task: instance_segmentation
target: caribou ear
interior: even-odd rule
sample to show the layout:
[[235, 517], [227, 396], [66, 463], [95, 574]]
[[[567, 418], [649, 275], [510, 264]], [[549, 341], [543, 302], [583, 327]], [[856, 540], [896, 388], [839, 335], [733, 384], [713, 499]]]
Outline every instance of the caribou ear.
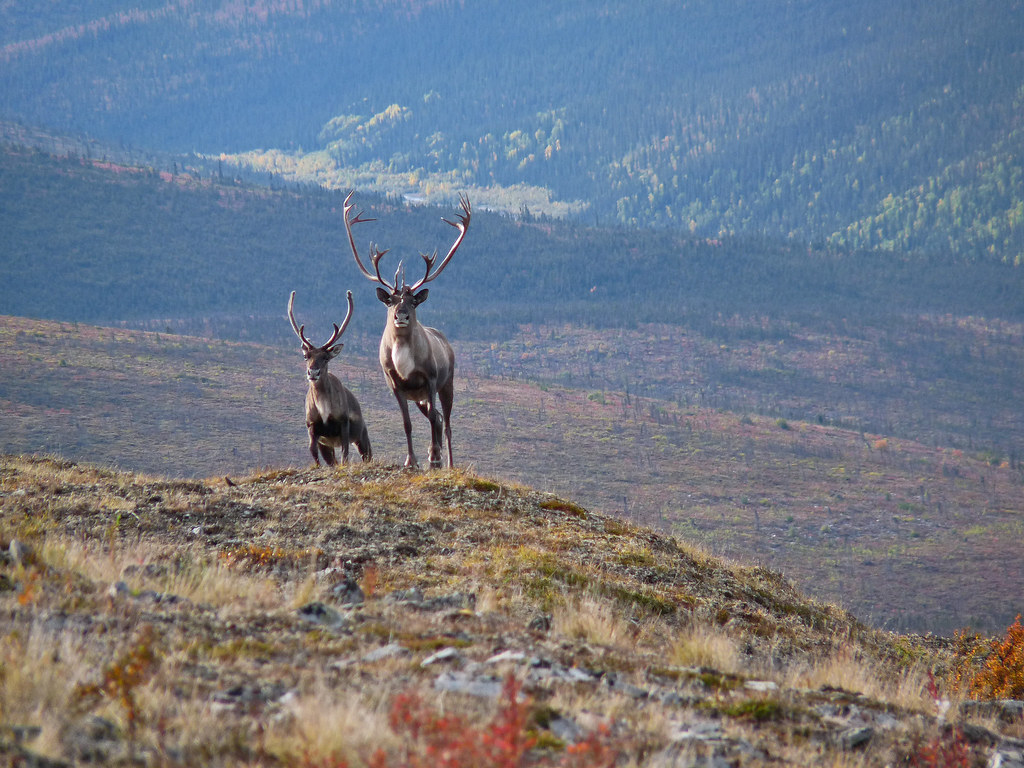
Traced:
[[376, 290], [377, 297], [380, 301], [390, 306], [390, 298], [391, 294], [387, 291], [380, 287], [379, 286]]
[[343, 343], [337, 343], [327, 350], [328, 355], [328, 359], [334, 359], [341, 351], [344, 345]]
[[413, 300], [414, 306], [418, 306], [424, 302], [428, 297], [429, 289], [424, 289], [413, 295]]

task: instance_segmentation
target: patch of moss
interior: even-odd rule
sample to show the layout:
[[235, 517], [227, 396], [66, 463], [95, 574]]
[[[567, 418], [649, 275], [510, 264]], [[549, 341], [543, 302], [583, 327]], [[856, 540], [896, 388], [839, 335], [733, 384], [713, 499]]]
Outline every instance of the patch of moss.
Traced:
[[376, 637], [399, 644], [413, 652], [422, 651], [433, 651], [447, 647], [464, 648], [473, 645], [471, 640], [446, 635], [424, 634], [409, 632], [396, 632], [392, 626], [375, 622], [369, 622], [358, 627], [356, 631], [361, 634]]
[[209, 657], [215, 659], [252, 658], [267, 658], [273, 656], [279, 649], [271, 643], [251, 638], [237, 638], [213, 646], [209, 651]]
[[633, 590], [625, 587], [614, 585], [608, 585], [601, 590], [618, 600], [641, 608], [656, 615], [673, 615], [677, 609], [675, 604], [655, 594]]
[[649, 551], [633, 549], [628, 551], [623, 552], [616, 557], [620, 564], [627, 567], [649, 567], [655, 565], [655, 560]]
[[605, 533], [617, 536], [629, 535], [630, 528], [626, 525], [618, 521], [609, 519], [605, 521], [604, 528]]
[[697, 677], [707, 688], [714, 690], [729, 691], [738, 688], [741, 683], [740, 679], [735, 677], [715, 672], [707, 671], [702, 671]]
[[465, 487], [478, 492], [496, 492], [501, 490], [500, 484], [483, 478], [472, 477], [465, 481]]
[[784, 705], [774, 698], [750, 698], [722, 709], [723, 714], [733, 717], [761, 722], [780, 719], [784, 714]]
[[560, 752], [564, 751], [566, 747], [566, 743], [547, 730], [536, 731], [532, 730], [528, 730], [527, 735], [535, 739], [534, 748], [544, 750], [555, 752]]
[[580, 519], [586, 519], [588, 515], [586, 509], [572, 502], [557, 498], [542, 501], [539, 506], [542, 509], [553, 511], [560, 511]]
[[412, 651], [435, 651], [444, 648], [464, 648], [469, 647], [473, 644], [471, 640], [464, 638], [459, 638], [447, 635], [433, 635], [415, 636], [402, 634], [397, 636], [402, 645]]

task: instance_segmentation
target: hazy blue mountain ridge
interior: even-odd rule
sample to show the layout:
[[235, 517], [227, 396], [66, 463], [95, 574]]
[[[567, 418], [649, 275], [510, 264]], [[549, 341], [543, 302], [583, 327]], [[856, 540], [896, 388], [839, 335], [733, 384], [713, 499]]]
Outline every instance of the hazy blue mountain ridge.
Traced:
[[1024, 252], [1021, 109], [1024, 74], [1024, 7], [1019, 0], [983, 0], [979, 3], [776, 0], [764, 3], [535, 3], [467, 2], [225, 3], [211, 1], [186, 3], [107, 2], [29, 13], [20, 1], [1, 9], [0, 115], [137, 146], [218, 154], [257, 151], [243, 159], [254, 167], [301, 179], [308, 169], [275, 167], [268, 150], [282, 150], [297, 158], [318, 152], [316, 182], [341, 186], [355, 168], [361, 183], [387, 192], [447, 197], [452, 189], [491, 189], [490, 204], [516, 211], [570, 213], [590, 222], [662, 226], [711, 237], [738, 233], [781, 236], [852, 247], [929, 251], [962, 258], [1019, 261]]

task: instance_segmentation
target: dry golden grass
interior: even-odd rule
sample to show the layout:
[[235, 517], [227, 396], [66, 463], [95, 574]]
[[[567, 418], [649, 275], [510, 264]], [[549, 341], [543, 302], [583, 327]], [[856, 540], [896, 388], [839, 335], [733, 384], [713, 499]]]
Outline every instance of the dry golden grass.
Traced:
[[41, 754], [55, 757], [61, 754], [61, 737], [72, 717], [76, 686], [89, 678], [95, 658], [94, 651], [83, 642], [66, 635], [53, 635], [36, 622], [23, 632], [11, 632], [0, 643], [0, 718], [4, 723], [39, 727], [41, 731], [35, 746]]
[[385, 685], [360, 693], [350, 690], [341, 692], [319, 679], [298, 695], [289, 696], [280, 713], [265, 735], [267, 751], [287, 763], [305, 759], [314, 762], [343, 759], [352, 766], [362, 765], [365, 757], [379, 749], [393, 751], [402, 744], [388, 726], [389, 703], [402, 689], [396, 686]]
[[880, 702], [918, 712], [935, 714], [935, 700], [928, 691], [928, 669], [916, 665], [879, 676], [878, 664], [862, 657], [849, 647], [840, 647], [829, 654], [789, 668], [783, 676], [784, 684], [790, 687], [820, 689], [826, 686], [862, 695]]
[[[57, 569], [72, 571], [95, 583], [106, 584], [123, 581], [134, 594], [147, 590], [173, 595], [228, 611], [270, 610], [289, 604], [278, 586], [271, 579], [230, 568], [222, 559], [211, 560], [207, 554], [186, 548], [172, 548], [144, 542], [129, 547], [97, 544], [61, 537], [48, 536], [38, 545], [42, 562]], [[146, 566], [156, 566], [151, 572]]]
[[617, 647], [630, 640], [635, 633], [633, 629], [608, 601], [598, 599], [591, 595], [584, 594], [576, 596], [557, 607], [553, 612], [552, 627], [557, 633], [569, 638], [612, 648]]
[[672, 640], [668, 658], [669, 663], [680, 666], [699, 667], [711, 669], [728, 674], [738, 673], [741, 667], [740, 656], [735, 640], [724, 631], [712, 625], [695, 623], [682, 629]]
[[[0, 562], [9, 589], [0, 591], [0, 613], [5, 623], [0, 708], [4, 723], [41, 727], [30, 749], [67, 760], [67, 734], [85, 715], [104, 717], [117, 727], [120, 751], [110, 759], [129, 763], [128, 732], [138, 759], [217, 765], [279, 766], [344, 759], [363, 766], [376, 745], [398, 749], [386, 717], [393, 697], [411, 689], [480, 723], [493, 715], [494, 702], [455, 693], [434, 694], [431, 682], [444, 671], [529, 677], [533, 662], [486, 663], [499, 650], [542, 661], [537, 671], [578, 668], [585, 683], [541, 678], [527, 690], [537, 708], [551, 710], [584, 728], [611, 721], [625, 751], [619, 765], [644, 764], [639, 755], [658, 751], [682, 722], [715, 718], [730, 744], [743, 741], [793, 764], [882, 765], [895, 754], [895, 736], [881, 736], [884, 746], [864, 758], [814, 750], [793, 735], [825, 727], [807, 713], [834, 688], [865, 694], [859, 705], [903, 717], [931, 714], [925, 665], [942, 661], [936, 650], [915, 640], [873, 632], [836, 607], [808, 600], [777, 574], [721, 560], [645, 529], [576, 509], [550, 496], [456, 471], [410, 473], [378, 463], [334, 469], [269, 471], [234, 479], [237, 484], [158, 481], [95, 469], [12, 457], [0, 463], [0, 550], [15, 533], [36, 552], [25, 563]], [[331, 590], [343, 570], [362, 585], [368, 600], [356, 607], [336, 603]], [[326, 603], [343, 617], [343, 626], [325, 626], [304, 620], [296, 609], [314, 600]], [[431, 608], [394, 595], [415, 585], [428, 600], [472, 593], [475, 605], [456, 601]], [[148, 657], [138, 675], [126, 667], [141, 639], [152, 636]], [[404, 655], [370, 663], [365, 654], [389, 642], [403, 646]], [[457, 648], [457, 658], [422, 668], [422, 660], [440, 648]], [[640, 700], [605, 683], [614, 677], [652, 695]], [[779, 689], [768, 694], [744, 687], [749, 680], [773, 680]], [[45, 531], [26, 522], [38, 508], [47, 511]], [[75, 631], [43, 629], [57, 615]], [[768, 719], [758, 720], [744, 708], [761, 706]], [[121, 580], [129, 590], [109, 590]]]

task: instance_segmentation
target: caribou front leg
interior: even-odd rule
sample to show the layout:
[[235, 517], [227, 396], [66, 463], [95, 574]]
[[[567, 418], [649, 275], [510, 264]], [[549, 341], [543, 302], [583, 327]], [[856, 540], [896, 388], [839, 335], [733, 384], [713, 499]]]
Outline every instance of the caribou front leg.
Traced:
[[[432, 396], [428, 401], [416, 403], [420, 410], [428, 418], [431, 428], [431, 445], [429, 455], [429, 462], [432, 469], [441, 467], [442, 436], [444, 424], [440, 413], [434, 404], [434, 400]], [[451, 466], [449, 459], [449, 467]]]
[[311, 424], [308, 425], [309, 443], [309, 450], [312, 456], [315, 465], [319, 467], [321, 464], [319, 454], [318, 436], [315, 431], [315, 427]]
[[408, 402], [404, 396], [396, 390], [395, 395], [399, 405], [402, 414], [403, 424], [407, 440], [408, 453], [405, 465], [406, 468], [410, 469], [419, 467], [413, 448], [412, 433], [412, 425], [408, 406]]

